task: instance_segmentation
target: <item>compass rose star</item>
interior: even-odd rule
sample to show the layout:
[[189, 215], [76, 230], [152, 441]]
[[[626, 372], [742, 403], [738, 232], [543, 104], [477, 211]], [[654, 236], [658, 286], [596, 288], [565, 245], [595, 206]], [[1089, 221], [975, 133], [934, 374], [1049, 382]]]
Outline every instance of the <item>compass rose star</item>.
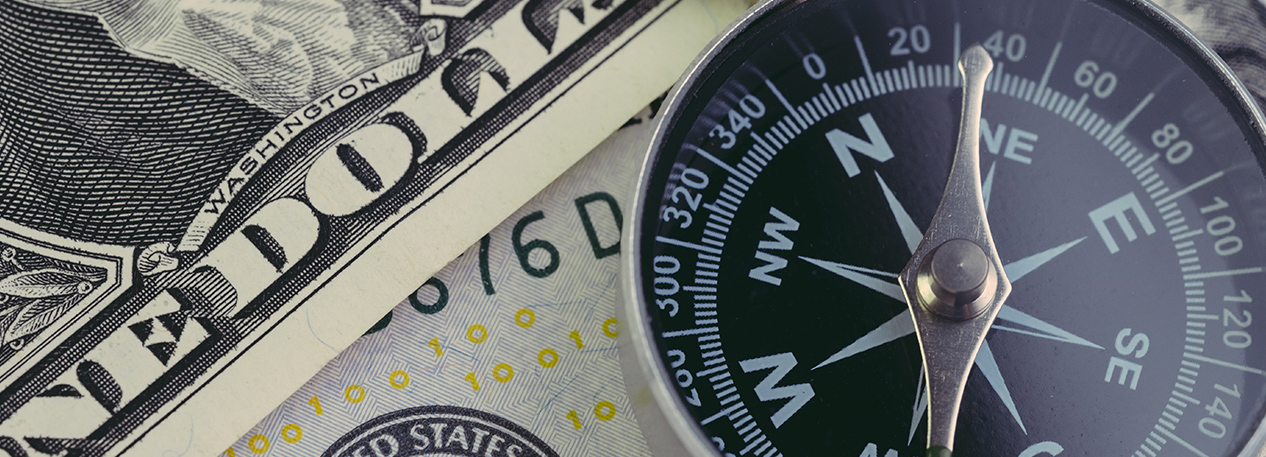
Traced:
[[[997, 317], [998, 323], [993, 324], [993, 329], [1053, 340], [1102, 350], [1102, 347], [1054, 325], [1004, 304]], [[914, 333], [915, 327], [908, 308], [851, 343], [813, 368], [818, 369]], [[905, 298], [896, 280], [897, 274], [862, 267], [801, 256], [801, 259], [904, 304]], [[1008, 410], [1023, 432], [1027, 434], [1026, 428], [987, 341], [981, 347], [975, 362], [992, 389]], [[1007, 276], [1014, 283], [1086, 239], [1082, 237], [1004, 265]], [[922, 233], [883, 179], [875, 173], [891, 212], [908, 247], [912, 252], [922, 240]], [[911, 420], [910, 441], [917, 426], [925, 416], [928, 402], [924, 379], [920, 376]]]
[[[1003, 305], [993, 329], [1000, 330], [1098, 349], [1102, 347], [1072, 333], [1007, 305]], [[851, 343], [813, 368], [815, 370], [882, 345], [913, 334], [916, 330], [908, 308]], [[890, 297], [903, 304], [904, 299], [899, 286], [894, 282], [897, 274], [801, 256], [801, 259], [858, 284]], [[975, 362], [995, 393], [1007, 408], [1018, 425], [1027, 434], [1025, 426], [990, 348], [987, 340], [982, 346]], [[1004, 265], [1004, 269], [1013, 283], [1084, 240], [1084, 237]], [[926, 411], [927, 403], [926, 391], [921, 378], [912, 418], [911, 435]]]
[[982, 194], [984, 206], [988, 210], [993, 185], [997, 162], [997, 159], [991, 164], [986, 176], [983, 181], [982, 186]]

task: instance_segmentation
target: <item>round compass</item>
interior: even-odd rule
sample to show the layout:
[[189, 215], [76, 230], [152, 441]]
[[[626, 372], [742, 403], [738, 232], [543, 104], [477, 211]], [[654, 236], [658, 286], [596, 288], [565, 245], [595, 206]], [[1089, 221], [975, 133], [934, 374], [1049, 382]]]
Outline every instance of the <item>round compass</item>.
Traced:
[[1158, 456], [1251, 456], [1263, 446], [1266, 403], [1266, 225], [1263, 119], [1240, 84], [1215, 55], [1162, 11], [1143, 1], [1109, 0], [806, 1], [769, 1], [755, 8], [701, 58], [670, 99], [646, 162], [624, 247], [628, 350], [622, 357], [639, 423], [659, 455], [907, 457], [917, 455], [1007, 456], [1111, 455]]

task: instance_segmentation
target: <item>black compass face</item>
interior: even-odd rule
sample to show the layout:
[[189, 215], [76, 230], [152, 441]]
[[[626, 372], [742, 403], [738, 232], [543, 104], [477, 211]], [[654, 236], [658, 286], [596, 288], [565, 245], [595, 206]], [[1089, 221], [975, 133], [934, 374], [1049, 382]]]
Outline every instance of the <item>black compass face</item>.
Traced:
[[810, 1], [785, 7], [750, 26], [708, 63], [668, 121], [650, 170], [633, 253], [653, 348], [686, 416], [725, 454], [764, 456], [921, 456], [926, 437], [927, 395], [914, 323], [896, 278], [921, 240], [945, 189], [959, 129], [962, 78], [953, 63], [965, 47], [979, 42], [996, 62], [985, 89], [980, 135], [982, 185], [994, 241], [1013, 288], [974, 362], [960, 413], [954, 454], [968, 456], [1173, 455], [1238, 456], [1260, 424], [1266, 399], [1266, 281], [1266, 189], [1261, 164], [1262, 144], [1238, 98], [1199, 54], [1136, 7], [1116, 2], [1042, 1]]

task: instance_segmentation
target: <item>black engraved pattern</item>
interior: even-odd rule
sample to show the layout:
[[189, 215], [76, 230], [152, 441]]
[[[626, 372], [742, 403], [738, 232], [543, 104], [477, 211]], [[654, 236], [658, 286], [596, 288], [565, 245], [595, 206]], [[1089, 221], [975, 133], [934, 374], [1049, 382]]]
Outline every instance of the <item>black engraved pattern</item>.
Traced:
[[256, 225], [249, 225], [243, 228], [243, 235], [250, 241], [278, 272], [281, 272], [286, 263], [285, 253], [282, 247], [266, 229]]
[[122, 394], [122, 390], [111, 374], [98, 363], [93, 361], [86, 361], [77, 367], [76, 374], [79, 380], [89, 391], [95, 399], [111, 412], [117, 411]]
[[564, 10], [569, 12], [579, 21], [584, 22], [583, 5], [581, 0], [565, 0], [561, 1], [541, 0], [529, 0], [525, 5], [523, 12], [524, 21], [530, 33], [548, 50], [552, 49], [559, 22], [559, 14]]
[[383, 187], [382, 179], [375, 171], [365, 158], [352, 146], [345, 144], [339, 144], [337, 147], [337, 156], [344, 165], [358, 181], [368, 190], [372, 192], [380, 191]]
[[7, 171], [0, 183], [0, 218], [71, 239], [110, 244], [138, 245], [179, 238], [212, 189], [238, 157], [280, 119], [170, 64], [138, 58], [119, 48], [95, 18], [7, 1], [0, 3], [0, 141], [0, 168]]
[[446, 91], [454, 95], [454, 100], [466, 114], [470, 115], [474, 108], [476, 97], [479, 91], [479, 79], [481, 74], [486, 73], [490, 75], [503, 90], [508, 88], [510, 84], [509, 76], [503, 66], [497, 62], [488, 52], [481, 49], [471, 49], [455, 59], [454, 64], [446, 67], [443, 74], [442, 83]]
[[30, 340], [35, 337], [56, 320], [79, 305], [85, 297], [103, 285], [108, 277], [105, 269], [62, 261], [6, 245], [0, 244], [0, 346], [0, 362], [7, 361]]
[[[104, 407], [113, 414], [87, 437], [49, 438], [42, 432], [24, 432], [20, 439], [34, 448], [66, 450], [71, 455], [100, 455], [127, 451], [154, 429], [152, 424], [166, 420], [163, 409], [177, 407], [221, 373], [211, 366], [249, 350], [275, 327], [268, 323], [284, 321], [301, 306], [315, 280], [328, 273], [334, 274], [363, 253], [358, 246], [375, 232], [390, 229], [385, 223], [397, 215], [407, 217], [430, 200], [418, 197], [473, 154], [515, 154], [521, 151], [497, 150], [501, 143], [485, 144], [509, 125], [535, 115], [531, 108], [570, 78], [596, 59], [635, 23], [659, 7], [664, 0], [627, 0], [600, 20], [588, 19], [582, 36], [551, 54], [550, 60], [530, 74], [498, 76], [497, 57], [478, 59], [483, 49], [463, 49], [464, 44], [493, 26], [522, 0], [483, 1], [463, 18], [450, 20], [445, 51], [422, 61], [416, 73], [385, 85], [341, 107], [269, 152], [269, 157], [233, 197], [232, 204], [216, 208], [217, 220], [197, 251], [177, 253], [180, 265], [177, 270], [152, 276], [86, 320], [57, 349], [57, 357], [43, 357], [0, 391], [0, 421], [9, 420], [33, 399], [63, 393], [56, 380], [59, 374], [79, 370], [87, 353], [111, 337], [111, 344], [140, 343], [167, 368], [138, 391], [125, 389], [125, 402], [112, 406], [109, 396], [83, 395], [82, 409]], [[287, 204], [306, 205], [301, 177], [312, 154], [326, 149], [328, 139], [339, 138], [372, 118], [404, 131], [413, 147], [413, 161], [406, 174], [368, 205], [348, 215], [313, 214], [311, 219], [287, 219], [290, 228], [309, 223], [316, 236], [311, 245], [287, 244], [288, 253], [270, 249], [288, 242], [282, 230], [270, 235], [272, 243], [261, 236], [247, 234], [251, 216], [263, 208], [280, 208]], [[467, 94], [454, 89], [466, 81], [467, 73], [437, 71], [445, 62], [466, 60], [471, 75], [486, 72], [509, 93], [420, 161], [427, 149], [425, 130], [401, 113], [378, 113], [427, 77], [441, 77], [449, 98], [461, 108], [467, 99], [473, 107], [477, 91]], [[281, 275], [263, 290], [238, 290], [232, 271], [219, 268], [257, 261], [261, 253], [270, 269]], [[218, 248], [240, 231], [257, 253], [243, 256]], [[164, 313], [139, 327], [135, 318], [141, 310]], [[160, 317], [184, 322], [172, 328]], [[86, 391], [91, 382], [80, 379]]]

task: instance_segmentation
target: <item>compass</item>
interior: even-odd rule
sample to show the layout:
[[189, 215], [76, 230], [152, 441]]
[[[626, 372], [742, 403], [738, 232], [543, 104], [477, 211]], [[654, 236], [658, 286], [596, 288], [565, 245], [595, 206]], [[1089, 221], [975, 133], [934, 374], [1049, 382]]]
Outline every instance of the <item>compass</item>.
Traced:
[[627, 335], [621, 359], [639, 423], [657, 455], [908, 457], [925, 455], [992, 456], [1253, 456], [1266, 440], [1266, 312], [1266, 185], [1261, 113], [1226, 66], [1188, 31], [1149, 2], [1120, 0], [807, 1], [768, 1], [753, 9], [703, 55], [670, 98], [646, 160], [623, 247]]

